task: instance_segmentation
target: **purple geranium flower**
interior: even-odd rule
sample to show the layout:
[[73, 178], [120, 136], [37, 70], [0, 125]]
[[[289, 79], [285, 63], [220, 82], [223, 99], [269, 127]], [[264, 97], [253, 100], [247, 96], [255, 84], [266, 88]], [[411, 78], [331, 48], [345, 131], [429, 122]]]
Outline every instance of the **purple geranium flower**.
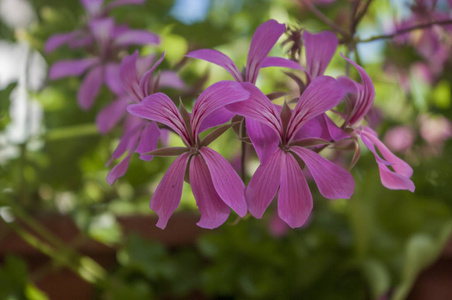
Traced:
[[[93, 41], [93, 38], [87, 25], [81, 29], [70, 32], [52, 35], [46, 42], [44, 49], [46, 53], [52, 52], [63, 45], [67, 45], [71, 48], [76, 48], [85, 47], [91, 45]], [[104, 0], [80, 0], [86, 11], [87, 15], [88, 23], [94, 19], [105, 18], [112, 9], [119, 6], [128, 5], [139, 5], [143, 4], [145, 0], [116, 0], [104, 5]]]
[[[367, 114], [372, 106], [375, 95], [375, 90], [371, 79], [364, 69], [348, 58], [343, 57], [358, 70], [362, 81], [362, 85], [346, 77], [340, 77], [339, 80], [343, 86], [347, 88], [349, 93], [348, 102], [349, 109], [347, 113], [343, 127], [355, 138], [360, 137], [364, 144], [375, 156], [376, 161], [379, 167], [381, 181], [384, 186], [390, 189], [405, 189], [414, 192], [415, 187], [413, 183], [410, 179], [413, 173], [412, 169], [407, 163], [396, 156], [378, 139], [378, 135], [369, 127], [359, 125], [362, 120]], [[376, 151], [376, 147], [383, 157]]]
[[118, 52], [127, 48], [132, 45], [159, 44], [159, 37], [155, 34], [142, 30], [133, 30], [124, 25], [115, 25], [113, 19], [108, 18], [102, 19], [95, 19], [89, 22], [89, 34], [90, 42], [85, 45], [94, 49], [94, 57], [71, 60], [65, 60], [56, 62], [51, 68], [49, 72], [50, 79], [57, 79], [70, 76], [78, 76], [86, 73], [78, 92], [77, 99], [79, 104], [82, 109], [89, 109], [92, 105], [101, 87], [104, 82], [111, 86], [116, 86], [113, 84], [108, 84], [109, 79], [114, 77], [114, 75], [110, 76], [117, 68]]
[[306, 123], [313, 118], [336, 106], [345, 95], [345, 91], [334, 78], [325, 76], [318, 76], [311, 83], [301, 96], [294, 110], [292, 112], [287, 105], [283, 106], [280, 113], [266, 96], [252, 84], [242, 84], [251, 94], [249, 100], [228, 105], [227, 108], [238, 114], [257, 121], [264, 125], [262, 128], [266, 128], [266, 135], [269, 157], [261, 163], [246, 189], [246, 199], [250, 213], [260, 219], [279, 189], [278, 206], [278, 213], [280, 218], [293, 228], [302, 226], [308, 218], [312, 209], [312, 196], [302, 171], [301, 165], [307, 166], [322, 195], [329, 199], [342, 198], [350, 198], [354, 189], [354, 180], [350, 173], [341, 167], [334, 164], [306, 147], [322, 144], [328, 144], [328, 141], [310, 138], [297, 140], [297, 134]]
[[[124, 153], [128, 152], [127, 156], [123, 158], [119, 164], [112, 168], [107, 177], [107, 182], [112, 185], [116, 179], [124, 175], [127, 170], [133, 151], [137, 152], [143, 160], [149, 161], [154, 157], [147, 153], [157, 148], [160, 130], [155, 122], [150, 122], [129, 114], [127, 114], [127, 106], [131, 103], [138, 103], [143, 99], [151, 94], [156, 92], [155, 79], [152, 78], [152, 74], [160, 64], [164, 58], [164, 53], [161, 57], [148, 71], [144, 73], [144, 69], [152, 63], [153, 55], [138, 60], [138, 52], [124, 58], [119, 68], [118, 74], [120, 78], [113, 81], [120, 81], [115, 87], [121, 87], [121, 82], [124, 89], [120, 88], [117, 90], [118, 98], [100, 112], [96, 120], [98, 126], [101, 131], [105, 131], [110, 129], [122, 118], [127, 115], [124, 127], [124, 132], [117, 147], [113, 153], [111, 158], [107, 165], [113, 160], [120, 158]], [[152, 83], [153, 89], [149, 89]]]
[[219, 51], [211, 49], [203, 49], [190, 52], [185, 56], [200, 59], [219, 65], [229, 72], [237, 82], [250, 82], [255, 84], [257, 79], [258, 73], [261, 68], [276, 66], [300, 69], [301, 67], [296, 63], [287, 59], [279, 57], [267, 57], [270, 51], [278, 40], [281, 35], [285, 32], [286, 28], [285, 24], [281, 24], [274, 20], [270, 20], [258, 26], [252, 38], [244, 74], [241, 73], [234, 62], [227, 56]]
[[178, 206], [181, 197], [183, 182], [188, 169], [189, 181], [198, 206], [201, 213], [201, 220], [197, 223], [200, 227], [209, 228], [215, 228], [224, 223], [228, 217], [230, 211], [229, 207], [242, 217], [246, 214], [247, 210], [244, 194], [245, 185], [229, 163], [219, 154], [206, 146], [232, 125], [228, 125], [218, 128], [201, 140], [198, 134], [209, 128], [221, 124], [215, 117], [217, 111], [228, 104], [245, 100], [250, 96], [237, 82], [223, 81], [212, 85], [200, 95], [194, 105], [191, 115], [181, 106], [179, 112], [172, 100], [162, 93], [157, 93], [147, 97], [138, 104], [129, 105], [128, 111], [136, 116], [164, 124], [180, 136], [186, 147], [164, 148], [153, 151], [152, 154], [165, 156], [172, 155], [179, 155], [166, 172], [151, 199], [150, 206], [159, 216], [157, 227], [165, 228], [169, 218]]

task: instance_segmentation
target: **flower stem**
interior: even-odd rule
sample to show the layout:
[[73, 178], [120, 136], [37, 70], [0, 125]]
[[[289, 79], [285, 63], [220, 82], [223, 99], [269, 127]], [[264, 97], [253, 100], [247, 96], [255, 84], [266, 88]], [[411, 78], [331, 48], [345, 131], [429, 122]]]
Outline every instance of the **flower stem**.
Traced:
[[452, 19], [449, 19], [447, 20], [434, 21], [422, 24], [419, 24], [409, 27], [398, 30], [391, 34], [374, 36], [366, 39], [359, 39], [355, 42], [358, 43], [365, 43], [383, 39], [390, 39], [399, 35], [403, 34], [408, 33], [415, 30], [424, 29], [431, 27], [435, 25], [447, 25], [452, 24]]
[[337, 33], [341, 34], [344, 38], [349, 36], [349, 34], [344, 30], [332, 21], [319, 10], [312, 4], [309, 1], [305, 0], [301, 0], [302, 3], [318, 18], [327, 25], [334, 31]]

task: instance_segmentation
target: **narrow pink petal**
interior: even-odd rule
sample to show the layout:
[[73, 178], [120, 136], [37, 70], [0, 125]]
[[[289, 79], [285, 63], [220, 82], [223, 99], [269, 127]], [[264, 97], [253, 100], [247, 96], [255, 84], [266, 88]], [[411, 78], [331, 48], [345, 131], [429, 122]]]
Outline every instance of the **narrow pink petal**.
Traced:
[[394, 190], [408, 190], [412, 192], [416, 191], [415, 190], [415, 186], [413, 182], [407, 177], [389, 170], [389, 168], [383, 164], [378, 164], [379, 169], [380, 173], [380, 178], [383, 185], [384, 186], [389, 189]]
[[144, 96], [139, 87], [139, 80], [137, 72], [137, 68], [138, 51], [135, 51], [134, 53], [123, 58], [120, 65], [119, 70], [119, 75], [123, 88], [135, 102], [141, 101]]
[[372, 106], [375, 96], [375, 89], [372, 81], [370, 77], [362, 67], [357, 64], [353, 61], [347, 58], [341, 54], [344, 59], [350, 63], [357, 69], [359, 73], [361, 78], [362, 84], [358, 89], [357, 99], [355, 105], [350, 117], [349, 122], [352, 125], [356, 123], [362, 119], [368, 112]]
[[140, 140], [135, 152], [140, 153], [140, 158], [149, 162], [154, 156], [150, 155], [145, 154], [157, 149], [159, 137], [160, 137], [160, 130], [155, 122], [142, 121], [149, 124], [145, 126], [140, 135]]
[[122, 47], [127, 47], [133, 45], [137, 45], [160, 44], [160, 37], [156, 34], [146, 30], [129, 30], [117, 35], [115, 41], [115, 45]]
[[341, 129], [324, 113], [306, 122], [294, 136], [293, 140], [297, 140], [309, 138], [321, 138], [328, 141], [332, 140], [337, 141], [351, 136]]
[[147, 97], [138, 104], [129, 105], [127, 109], [129, 113], [136, 116], [161, 123], [166, 125], [176, 132], [186, 144], [190, 144], [189, 134], [188, 133], [183, 119], [175, 105], [169, 97], [162, 93], [156, 93]]
[[138, 125], [134, 124], [135, 126], [130, 128], [126, 128], [126, 129], [121, 137], [118, 145], [114, 151], [110, 160], [118, 159], [120, 157], [127, 151], [134, 149], [136, 146], [138, 141], [140, 129], [141, 129], [141, 125], [139, 123]]
[[343, 76], [338, 76], [340, 77], [337, 77], [338, 82], [346, 89], [348, 93], [357, 94], [360, 86], [360, 84], [353, 80], [347, 77]]
[[122, 118], [126, 114], [126, 110], [128, 103], [126, 98], [122, 97], [115, 100], [101, 110], [96, 117], [96, 124], [98, 129], [100, 133], [104, 134], [110, 131]]
[[274, 20], [268, 20], [257, 28], [252, 38], [248, 55], [246, 67], [246, 81], [248, 82], [255, 83], [260, 69], [263, 62], [271, 50], [278, 40], [280, 36], [284, 33], [286, 28], [285, 24], [281, 24]]
[[112, 38], [115, 28], [115, 24], [113, 18], [94, 18], [88, 24], [92, 34], [101, 48], [102, 51], [106, 51], [107, 48], [110, 47], [110, 41]]
[[191, 160], [189, 170], [190, 182], [192, 189], [192, 191], [201, 214], [201, 218], [197, 225], [204, 228], [213, 229], [223, 224], [227, 219], [230, 213], [230, 209], [223, 201], [218, 194], [214, 187], [208, 167], [200, 155], [194, 155]]
[[[365, 126], [362, 131], [359, 132], [363, 141], [366, 146], [375, 156], [377, 163], [385, 166], [390, 165], [393, 170], [398, 174], [404, 177], [409, 178], [413, 175], [413, 170], [409, 164], [404, 161], [393, 154], [370, 130]], [[382, 159], [375, 149], [374, 145], [377, 147], [384, 159]], [[387, 167], [383, 169], [387, 170]]]
[[208, 115], [202, 122], [198, 130], [199, 134], [200, 133], [208, 129], [225, 123], [232, 119], [233, 118], [235, 114], [225, 108], [220, 108], [215, 111], [215, 113]]
[[159, 82], [159, 86], [161, 87], [172, 88], [182, 90], [186, 89], [187, 87], [183, 80], [181, 78], [177, 73], [173, 71], [166, 70], [160, 72]]
[[360, 135], [364, 145], [374, 154], [376, 161], [378, 164], [391, 165], [391, 163], [387, 161], [383, 158], [380, 155], [377, 151], [373, 142], [373, 141], [368, 138], [369, 135], [371, 135], [371, 133], [362, 134], [362, 132], [358, 130], [354, 130]]
[[122, 81], [121, 83], [119, 64], [113, 63], [108, 63], [105, 67], [104, 72], [105, 82], [109, 89], [114, 93], [119, 96], [124, 94], [124, 91]]
[[329, 134], [331, 138], [331, 140], [338, 141], [342, 139], [350, 137], [350, 135], [348, 134], [334, 123], [328, 115], [324, 113], [321, 116], [324, 120], [328, 129]]
[[52, 35], [46, 42], [44, 47], [44, 51], [45, 53], [49, 53], [53, 51], [63, 45], [66, 44], [77, 36], [78, 32], [74, 31], [75, 32], [64, 33]]
[[278, 57], [266, 57], [262, 63], [261, 68], [272, 67], [282, 67], [301, 70], [304, 71], [306, 70], [298, 63], [289, 59]]
[[204, 119], [219, 109], [229, 104], [242, 101], [248, 99], [250, 93], [243, 88], [241, 84], [233, 81], [220, 81], [210, 86], [205, 90], [201, 94], [196, 101], [192, 110], [191, 125], [193, 133], [193, 136], [197, 136], [200, 127]]
[[307, 31], [303, 31], [303, 38], [305, 45], [306, 56], [307, 70], [311, 77], [313, 79], [320, 75], [323, 75], [335, 52], [337, 48], [338, 44], [338, 40], [336, 36], [333, 32], [328, 31], [324, 31], [316, 34], [313, 34]]
[[126, 172], [128, 168], [130, 160], [131, 155], [129, 154], [119, 163], [113, 167], [110, 171], [107, 176], [107, 182], [111, 185], [119, 178], [123, 176]]
[[265, 162], [259, 166], [250, 181], [246, 189], [245, 193], [248, 209], [253, 216], [261, 219], [265, 211], [275, 196], [281, 181], [281, 174], [283, 154], [281, 150], [277, 149]]
[[253, 119], [264, 124], [268, 126], [273, 130], [279, 135], [283, 134], [282, 133], [282, 125], [279, 113], [271, 101], [254, 85], [250, 83], [242, 83], [242, 85], [250, 94], [249, 99], [247, 100], [231, 104], [225, 107], [236, 114], [249, 118]]
[[249, 118], [246, 118], [246, 129], [249, 137], [258, 156], [261, 163], [262, 164], [274, 153], [279, 144], [279, 138], [277, 134], [268, 126], [264, 124]]
[[293, 140], [299, 140], [309, 138], [321, 138], [327, 140], [329, 140], [330, 137], [328, 129], [321, 115], [318, 116], [307, 121], [295, 134], [293, 138]]
[[204, 60], [215, 64], [223, 68], [229, 72], [237, 82], [242, 82], [243, 80], [242, 76], [240, 72], [235, 64], [229, 57], [222, 53], [216, 50], [212, 49], [203, 49], [199, 50], [193, 51], [186, 55], [187, 57]]
[[159, 217], [159, 219], [156, 226], [162, 229], [166, 227], [168, 220], [179, 204], [182, 193], [182, 190], [186, 167], [190, 156], [189, 153], [183, 153], [172, 163], [163, 177], [153, 195], [150, 202], [150, 208], [156, 212]]
[[77, 97], [78, 103], [81, 108], [85, 110], [89, 109], [93, 105], [94, 101], [98, 94], [103, 82], [103, 68], [100, 66], [98, 66], [89, 71], [83, 80], [78, 91]]
[[201, 147], [200, 152], [206, 163], [209, 169], [215, 189], [223, 201], [241, 217], [245, 216], [247, 212], [247, 207], [244, 194], [245, 185], [236, 172], [225, 158], [213, 150], [207, 147]]
[[[139, 88], [143, 97], [150, 95], [153, 91], [150, 91], [149, 89], [151, 81], [151, 78], [156, 68], [160, 65], [163, 60], [165, 56], [165, 52], [163, 52], [160, 58], [154, 63], [150, 69], [145, 72], [141, 78], [139, 85]], [[137, 65], [137, 68], [139, 68], [139, 65]]]
[[301, 96], [293, 112], [288, 124], [287, 135], [292, 140], [294, 136], [307, 121], [319, 115], [336, 106], [342, 100], [346, 93], [346, 91], [334, 78], [326, 76], [319, 76], [311, 82]]
[[69, 60], [65, 60], [59, 61], [52, 65], [49, 72], [49, 78], [52, 80], [70, 76], [78, 76], [85, 72], [85, 71], [93, 66], [98, 63], [98, 58], [84, 58], [86, 59]]
[[291, 147], [291, 151], [292, 151], [303, 160], [312, 175], [315, 182], [318, 187], [321, 194], [328, 199], [333, 199], [344, 198], [348, 199], [353, 195], [355, 184], [352, 175], [345, 169], [333, 163], [311, 150], [301, 147]]
[[313, 204], [311, 192], [301, 169], [298, 163], [292, 154], [285, 152], [281, 161], [281, 182], [278, 199], [278, 216], [292, 228], [301, 227], [307, 220], [312, 210]]

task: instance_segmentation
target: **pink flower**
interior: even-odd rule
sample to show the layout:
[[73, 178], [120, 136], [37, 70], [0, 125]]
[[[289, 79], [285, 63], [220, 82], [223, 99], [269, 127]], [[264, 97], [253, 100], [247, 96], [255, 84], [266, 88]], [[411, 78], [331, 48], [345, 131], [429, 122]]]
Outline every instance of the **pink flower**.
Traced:
[[179, 155], [169, 168], [162, 179], [151, 199], [150, 206], [159, 216], [157, 227], [165, 228], [169, 218], [177, 207], [181, 197], [183, 181], [188, 168], [189, 179], [197, 204], [201, 213], [201, 220], [197, 223], [200, 227], [209, 228], [216, 228], [225, 222], [229, 215], [231, 207], [241, 218], [248, 212], [244, 195], [245, 185], [229, 163], [218, 153], [206, 146], [230, 126], [218, 128], [201, 140], [198, 133], [228, 121], [221, 113], [217, 116], [217, 111], [221, 111], [225, 105], [247, 99], [250, 95], [237, 82], [223, 81], [212, 85], [199, 96], [190, 115], [181, 107], [179, 111], [171, 100], [164, 93], [157, 93], [149, 96], [138, 104], [129, 105], [128, 111], [136, 116], [164, 124], [180, 136], [186, 147], [167, 148], [157, 149], [151, 153], [155, 155]]
[[[379, 168], [381, 182], [386, 188], [398, 190], [398, 189], [407, 190], [414, 192], [415, 187], [413, 182], [410, 179], [413, 173], [412, 169], [407, 163], [396, 156], [378, 139], [377, 133], [370, 128], [365, 126], [359, 126], [360, 122], [367, 114], [372, 106], [375, 95], [375, 90], [372, 81], [363, 68], [348, 58], [343, 57], [357, 69], [361, 77], [362, 85], [345, 77], [340, 77], [339, 80], [343, 86], [347, 88], [349, 93], [349, 109], [345, 118], [345, 122], [344, 127], [348, 126], [352, 132], [353, 138], [360, 137], [364, 144], [374, 155]], [[377, 152], [377, 148], [382, 156]]]
[[190, 52], [185, 56], [200, 59], [213, 63], [222, 67], [230, 73], [237, 82], [247, 82], [256, 83], [257, 78], [260, 68], [278, 66], [298, 69], [302, 69], [298, 64], [288, 59], [277, 57], [267, 57], [270, 51], [278, 40], [280, 36], [284, 33], [286, 28], [284, 24], [281, 24], [274, 20], [269, 20], [258, 27], [253, 36], [251, 43], [244, 74], [241, 73], [234, 62], [226, 55], [216, 50], [210, 49], [203, 49]]
[[152, 94], [157, 92], [158, 87], [184, 88], [184, 84], [175, 73], [168, 71], [161, 74], [167, 74], [157, 79], [153, 74], [155, 70], [163, 60], [165, 53], [149, 68], [155, 57], [153, 55], [139, 58], [137, 50], [135, 53], [124, 58], [117, 72], [111, 72], [110, 78], [114, 74], [119, 74], [118, 78], [113, 78], [107, 82], [115, 83], [110, 88], [115, 90], [118, 98], [102, 110], [98, 115], [96, 119], [97, 126], [102, 133], [109, 131], [116, 124], [125, 117], [124, 133], [108, 164], [112, 161], [121, 157], [124, 153], [128, 152], [127, 156], [121, 160], [119, 164], [112, 168], [107, 177], [107, 181], [110, 185], [118, 178], [124, 175], [128, 167], [131, 155], [135, 152], [140, 154], [140, 159], [148, 161], [152, 160], [153, 156], [147, 153], [157, 149], [158, 141], [165, 129], [160, 129], [155, 122], [142, 119], [127, 113], [127, 106], [132, 103], [139, 103], [143, 99]]
[[414, 142], [415, 138], [415, 134], [413, 128], [406, 126], [399, 126], [392, 128], [387, 131], [384, 137], [384, 142], [388, 147], [394, 151], [401, 152], [405, 152], [409, 150], [412, 146]]
[[[87, 110], [92, 106], [96, 98], [103, 83], [113, 87], [113, 92], [115, 88], [113, 84], [109, 84], [109, 80], [115, 76], [111, 73], [118, 69], [118, 52], [127, 48], [132, 45], [136, 45], [159, 44], [159, 38], [156, 34], [143, 30], [133, 30], [124, 25], [115, 25], [113, 19], [109, 18], [94, 19], [89, 22], [86, 35], [84, 35], [82, 44], [77, 43], [78, 46], [95, 49], [93, 57], [71, 60], [65, 60], [59, 61], [53, 64], [49, 71], [49, 78], [53, 80], [65, 77], [85, 75], [77, 94], [77, 99], [81, 108]], [[50, 37], [45, 48], [48, 50], [53, 50], [55, 45]]]
[[350, 198], [354, 189], [354, 181], [350, 173], [344, 169], [332, 163], [315, 152], [304, 147], [321, 144], [325, 144], [329, 142], [319, 139], [297, 139], [297, 134], [308, 121], [337, 105], [345, 95], [345, 90], [343, 90], [335, 79], [325, 76], [318, 76], [311, 83], [301, 96], [293, 112], [286, 105], [282, 108], [280, 113], [266, 96], [252, 84], [244, 83], [243, 87], [251, 93], [249, 100], [227, 105], [228, 109], [245, 117], [247, 121], [247, 130], [249, 126], [248, 120], [251, 119], [262, 124], [259, 130], [265, 130], [265, 134], [259, 135], [264, 139], [261, 143], [267, 154], [251, 179], [245, 193], [250, 213], [257, 218], [261, 218], [267, 207], [278, 192], [278, 216], [292, 228], [303, 226], [312, 209], [312, 196], [302, 171], [299, 161], [308, 168], [322, 195], [329, 199], [344, 198]]

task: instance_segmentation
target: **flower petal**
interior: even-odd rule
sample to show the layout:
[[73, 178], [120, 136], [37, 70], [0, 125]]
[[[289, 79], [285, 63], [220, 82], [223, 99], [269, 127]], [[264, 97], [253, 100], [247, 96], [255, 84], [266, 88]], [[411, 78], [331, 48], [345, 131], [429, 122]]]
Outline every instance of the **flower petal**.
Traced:
[[109, 184], [112, 185], [116, 180], [117, 179], [123, 176], [126, 172], [128, 168], [130, 160], [131, 155], [129, 154], [119, 163], [112, 168], [108, 174], [106, 179]]
[[[144, 97], [149, 95], [154, 91], [150, 91], [149, 89], [151, 82], [151, 78], [156, 68], [160, 65], [163, 60], [165, 56], [165, 52], [163, 52], [160, 58], [153, 64], [151, 68], [144, 73], [140, 80], [139, 86], [141, 93]], [[137, 68], [139, 67], [137, 64]], [[159, 80], [159, 84], [160, 86], [160, 82]]]
[[261, 219], [265, 211], [275, 196], [281, 181], [281, 174], [283, 154], [281, 150], [277, 149], [266, 161], [259, 166], [250, 181], [246, 189], [245, 193], [248, 209], [253, 216]]
[[324, 75], [323, 74], [331, 60], [336, 50], [338, 45], [338, 41], [337, 37], [334, 33], [329, 31], [325, 31], [315, 34], [313, 34], [307, 31], [303, 31], [303, 38], [305, 45], [306, 56], [307, 70], [311, 77], [313, 79], [320, 75]]
[[78, 91], [77, 97], [78, 103], [81, 108], [85, 110], [89, 109], [93, 105], [94, 101], [98, 94], [103, 82], [103, 68], [100, 66], [98, 66], [89, 71], [83, 80]]
[[137, 72], [137, 68], [138, 51], [135, 51], [134, 53], [123, 58], [120, 65], [119, 69], [119, 73], [120, 79], [122, 83], [123, 88], [135, 102], [140, 102], [144, 96], [141, 91], [139, 87], [139, 80]]
[[369, 111], [372, 106], [375, 96], [375, 89], [372, 80], [363, 68], [350, 59], [341, 54], [343, 58], [354, 66], [358, 71], [360, 75], [362, 81], [362, 85], [359, 85], [358, 90], [357, 98], [352, 112], [349, 118], [349, 124], [353, 125], [362, 119]]
[[230, 208], [225, 204], [216, 191], [212, 181], [208, 167], [200, 155], [194, 155], [191, 160], [189, 170], [190, 182], [192, 189], [192, 191], [201, 214], [201, 218], [197, 225], [204, 228], [213, 229], [223, 224], [227, 219], [230, 213]]
[[[364, 128], [364, 131], [358, 131], [364, 144], [374, 155], [379, 168], [381, 182], [386, 188], [396, 190], [407, 190], [414, 192], [415, 188], [414, 184], [410, 179], [413, 172], [412, 168], [405, 162], [396, 156], [373, 134]], [[375, 148], [375, 144], [384, 158], [381, 158]], [[389, 164], [395, 172], [391, 171], [388, 167]]]
[[132, 115], [133, 119], [127, 118], [125, 126], [126, 128], [122, 136], [121, 137], [118, 145], [114, 151], [110, 160], [111, 161], [120, 157], [127, 151], [135, 148], [137, 144], [140, 130], [142, 126], [139, 121], [143, 121], [133, 116]]
[[288, 124], [287, 135], [291, 140], [301, 127], [309, 120], [319, 115], [336, 106], [342, 99], [345, 95], [346, 91], [334, 78], [326, 76], [319, 76], [311, 82], [301, 96], [293, 112]]
[[285, 24], [281, 24], [274, 20], [268, 20], [257, 28], [252, 38], [248, 55], [246, 67], [246, 81], [248, 82], [255, 83], [260, 69], [263, 62], [279, 38], [285, 31], [286, 27]]
[[76, 31], [72, 32], [57, 34], [53, 35], [47, 39], [47, 40], [44, 47], [44, 51], [45, 53], [49, 53], [53, 51], [63, 45], [66, 44], [77, 36], [79, 32]]
[[190, 139], [183, 119], [175, 105], [169, 97], [162, 93], [156, 93], [147, 97], [137, 104], [129, 105], [127, 109], [129, 113], [136, 116], [165, 124], [177, 133], [188, 146]]
[[158, 45], [160, 42], [160, 37], [156, 34], [146, 30], [127, 30], [117, 35], [114, 41], [115, 45], [122, 47], [127, 47], [133, 45], [143, 45], [154, 44]]
[[65, 77], [72, 76], [78, 76], [85, 72], [85, 71], [93, 66], [98, 63], [98, 58], [84, 58], [86, 59], [69, 60], [65, 60], [59, 61], [52, 65], [49, 72], [49, 78], [53, 80]]
[[148, 153], [156, 149], [158, 145], [158, 140], [160, 136], [160, 130], [155, 122], [151, 122], [145, 126], [140, 135], [140, 140], [135, 152], [140, 153], [140, 159], [148, 161], [152, 160], [153, 156], [145, 153]]
[[247, 212], [247, 207], [244, 195], [245, 185], [236, 172], [225, 158], [213, 150], [207, 147], [202, 147], [199, 151], [204, 159], [209, 169], [215, 189], [223, 201], [237, 213], [241, 217], [245, 216]]
[[337, 141], [349, 137], [347, 133], [341, 129], [324, 113], [306, 122], [294, 136], [293, 140], [299, 140], [309, 138], [321, 138], [328, 141], [332, 140]]
[[262, 165], [266, 161], [268, 157], [274, 153], [279, 144], [279, 138], [275, 132], [268, 126], [252, 119], [246, 118], [246, 129], [249, 137], [253, 145]]
[[210, 86], [205, 90], [201, 94], [196, 101], [192, 110], [191, 125], [193, 133], [193, 136], [197, 136], [200, 127], [202, 123], [206, 118], [217, 110], [224, 107], [226, 105], [248, 99], [250, 93], [243, 88], [241, 84], [233, 81], [220, 81]]
[[242, 82], [243, 80], [242, 76], [240, 72], [234, 62], [227, 56], [219, 51], [212, 49], [202, 49], [187, 53], [186, 57], [194, 58], [204, 60], [215, 64], [223, 68], [229, 72], [233, 76], [234, 80], [238, 82]]
[[233, 118], [235, 114], [223, 107], [221, 108], [216, 110], [215, 113], [208, 115], [202, 122], [198, 130], [199, 134], [200, 133], [208, 129], [225, 123], [232, 119]]
[[295, 158], [292, 154], [285, 152], [281, 161], [281, 182], [278, 199], [278, 216], [292, 228], [301, 227], [306, 221], [310, 215], [313, 205], [312, 196], [305, 178], [299, 165]]
[[272, 67], [282, 67], [301, 70], [304, 71], [306, 70], [298, 63], [289, 59], [278, 57], [266, 57], [262, 63], [261, 68]]
[[235, 113], [245, 117], [253, 119], [264, 124], [268, 126], [278, 134], [278, 136], [282, 134], [282, 125], [279, 113], [275, 107], [269, 99], [254, 85], [250, 83], [242, 83], [242, 85], [246, 90], [250, 92], [249, 99], [237, 103], [229, 104], [226, 108]]
[[378, 164], [379, 169], [380, 173], [380, 178], [383, 186], [384, 186], [389, 189], [394, 190], [408, 190], [412, 192], [416, 191], [415, 190], [415, 186], [414, 184], [409, 178], [402, 175], [389, 170], [389, 168], [383, 164]]
[[162, 229], [166, 227], [168, 220], [179, 204], [181, 197], [184, 178], [187, 165], [190, 155], [187, 153], [183, 153], [172, 163], [163, 177], [151, 198], [150, 204], [150, 208], [156, 212], [159, 217], [159, 219], [156, 226]]
[[100, 133], [104, 134], [110, 131], [121, 119], [126, 113], [126, 109], [128, 105], [127, 98], [122, 97], [115, 100], [109, 104], [100, 111], [96, 117], [96, 124], [98, 129]]
[[105, 82], [109, 89], [118, 96], [124, 94], [124, 91], [122, 81], [121, 83], [119, 64], [114, 63], [110, 63], [106, 65], [105, 66], [105, 70], [104, 74], [105, 78]]
[[[372, 144], [376, 146], [386, 161], [390, 163], [391, 167], [395, 170], [395, 172], [400, 174], [408, 178], [412, 176], [413, 170], [410, 165], [395, 155], [387, 148], [385, 144], [378, 139], [378, 137], [368, 132], [368, 128], [363, 126], [363, 130], [360, 132], [362, 138], [364, 137], [370, 140]], [[379, 156], [374, 147], [368, 147], [371, 152], [376, 156]], [[370, 144], [369, 143], [365, 143], [366, 147]]]
[[328, 199], [333, 199], [344, 198], [348, 199], [353, 195], [355, 184], [352, 175], [345, 169], [333, 163], [311, 150], [301, 147], [294, 146], [290, 148], [295, 154], [301, 158], [308, 168], [313, 177], [313, 178], [317, 185], [321, 194]]
[[102, 51], [106, 51], [110, 46], [111, 39], [113, 38], [113, 34], [115, 30], [115, 24], [113, 18], [94, 18], [88, 24], [92, 34], [93, 35]]
[[176, 72], [172, 71], [166, 70], [160, 72], [159, 81], [159, 86], [161, 87], [177, 89], [182, 90], [186, 89], [186, 85], [179, 75]]

